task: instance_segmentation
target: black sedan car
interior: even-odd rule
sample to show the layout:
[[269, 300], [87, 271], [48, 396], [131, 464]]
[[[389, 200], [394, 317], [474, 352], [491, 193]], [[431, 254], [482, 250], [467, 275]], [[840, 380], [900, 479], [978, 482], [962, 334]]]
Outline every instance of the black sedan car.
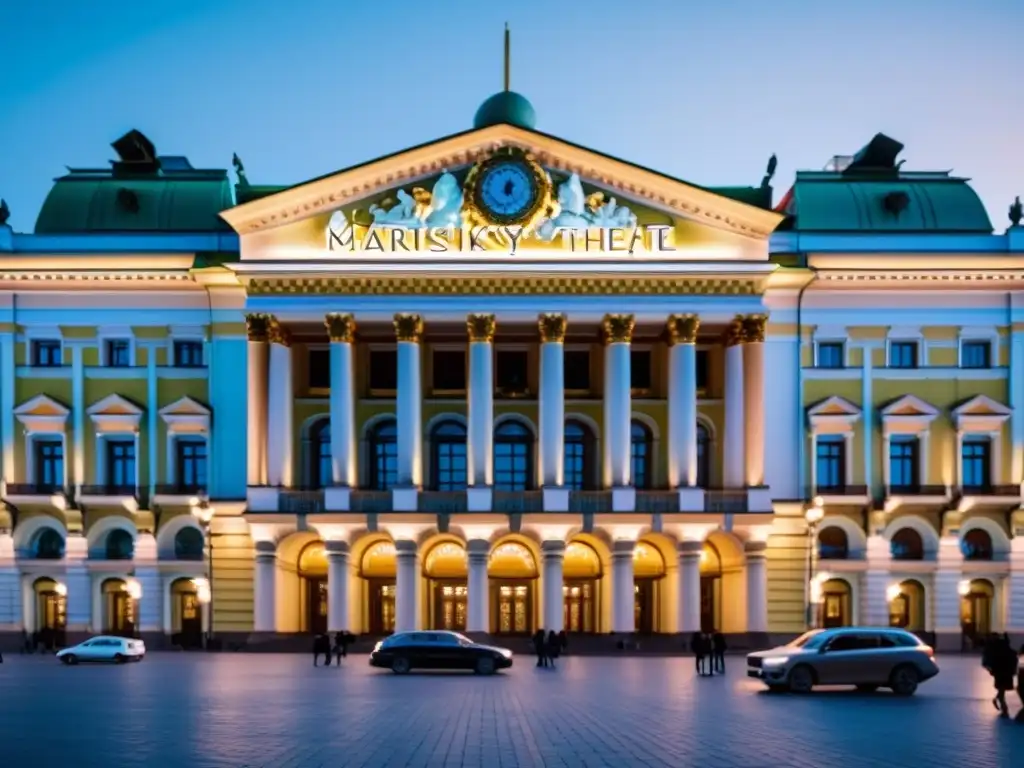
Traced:
[[398, 674], [406, 674], [412, 669], [462, 669], [485, 675], [494, 674], [497, 670], [511, 667], [513, 662], [513, 652], [507, 649], [479, 644], [456, 632], [444, 631], [419, 631], [397, 633], [378, 643], [370, 656], [370, 666], [387, 668]]

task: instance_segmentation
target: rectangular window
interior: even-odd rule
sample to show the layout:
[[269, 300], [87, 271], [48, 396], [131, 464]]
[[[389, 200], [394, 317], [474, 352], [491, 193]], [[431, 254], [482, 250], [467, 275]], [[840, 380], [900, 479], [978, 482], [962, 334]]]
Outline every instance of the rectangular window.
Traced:
[[966, 341], [962, 343], [961, 356], [961, 368], [985, 369], [991, 367], [991, 344], [986, 341]]
[[891, 493], [900, 493], [915, 492], [920, 488], [919, 467], [919, 443], [916, 437], [899, 437], [890, 439], [889, 460], [890, 474], [889, 481]]
[[369, 356], [369, 385], [372, 393], [394, 393], [397, 389], [397, 350], [392, 349], [384, 350], [371, 350]]
[[705, 392], [707, 388], [708, 382], [709, 354], [707, 349], [698, 349], [696, 352], [696, 385], [699, 392]]
[[203, 342], [196, 340], [179, 340], [173, 342], [173, 361], [174, 367], [193, 368], [203, 366]]
[[130, 358], [130, 343], [128, 340], [119, 339], [106, 341], [106, 363], [108, 367], [128, 367], [131, 365]]
[[525, 395], [528, 391], [528, 355], [527, 351], [511, 350], [498, 350], [496, 357], [496, 364], [495, 379], [497, 392], [506, 396]]
[[458, 393], [466, 391], [466, 353], [462, 350], [434, 350], [432, 360], [432, 382], [434, 393]]
[[648, 394], [652, 387], [652, 353], [648, 350], [631, 350], [630, 357], [631, 388], [635, 393]]
[[39, 367], [60, 367], [63, 363], [61, 342], [57, 340], [38, 340], [31, 343], [31, 365]]
[[977, 492], [986, 490], [991, 486], [990, 461], [990, 440], [965, 440], [962, 445], [962, 486], [965, 491], [971, 490]]
[[136, 482], [135, 463], [135, 440], [108, 440], [106, 446], [106, 455], [107, 461], [105, 483], [108, 492], [112, 495], [134, 495]]
[[59, 440], [35, 440], [34, 445], [34, 483], [42, 493], [60, 491], [64, 484], [63, 455], [63, 443]]
[[816, 449], [816, 484], [818, 492], [841, 491], [845, 486], [845, 439], [840, 436], [824, 436], [818, 438]]
[[890, 343], [890, 352], [889, 367], [894, 368], [918, 368], [918, 343], [914, 341], [895, 341]]
[[842, 342], [824, 342], [818, 344], [817, 368], [837, 369], [844, 368], [844, 346]]
[[581, 393], [589, 393], [591, 387], [590, 382], [590, 352], [586, 349], [577, 349], [575, 350], [566, 350], [564, 354], [564, 384], [566, 390]]
[[308, 353], [308, 386], [312, 389], [330, 389], [330, 349], [310, 349]]
[[206, 477], [207, 467], [207, 447], [205, 441], [187, 440], [178, 440], [176, 446], [177, 461], [176, 466], [176, 486], [183, 493], [200, 493], [205, 491], [207, 483]]

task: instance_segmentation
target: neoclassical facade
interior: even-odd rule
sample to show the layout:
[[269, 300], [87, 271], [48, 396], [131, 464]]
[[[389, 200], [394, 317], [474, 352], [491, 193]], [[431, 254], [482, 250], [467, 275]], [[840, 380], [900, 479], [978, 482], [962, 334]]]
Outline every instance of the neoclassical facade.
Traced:
[[945, 172], [908, 171], [896, 160], [902, 145], [884, 136], [773, 193], [774, 160], [755, 187], [700, 187], [541, 133], [526, 99], [507, 90], [484, 102], [471, 130], [291, 187], [253, 184], [236, 158], [234, 184], [224, 170], [197, 170], [183, 157], [162, 155], [134, 130], [114, 144], [119, 158], [109, 169], [74, 168], [55, 182], [31, 233], [13, 233], [0, 206], [0, 629], [6, 642], [33, 635], [55, 644], [87, 632], [140, 633], [156, 642], [200, 645], [205, 634], [250, 643], [329, 629], [375, 636], [413, 628], [447, 628], [497, 636], [563, 629], [574, 634], [668, 636], [720, 629], [739, 645], [795, 635], [810, 626], [893, 623], [954, 649], [992, 630], [1024, 634], [1024, 232], [1019, 204], [999, 234], [967, 181]]

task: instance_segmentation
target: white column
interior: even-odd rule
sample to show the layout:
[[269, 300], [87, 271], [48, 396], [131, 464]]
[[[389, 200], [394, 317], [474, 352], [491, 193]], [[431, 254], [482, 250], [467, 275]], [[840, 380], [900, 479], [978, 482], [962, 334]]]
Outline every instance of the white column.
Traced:
[[677, 577], [679, 581], [677, 593], [679, 601], [678, 612], [678, 632], [683, 633], [693, 633], [701, 630], [700, 558], [703, 545], [700, 541], [682, 541], [677, 546], [678, 564]]
[[538, 403], [540, 446], [541, 487], [558, 487], [563, 485], [564, 479], [564, 340], [567, 324], [565, 314], [541, 314], [538, 320], [540, 339], [540, 387]]
[[268, 393], [267, 452], [267, 470], [268, 486], [288, 488], [292, 486], [293, 399], [292, 352], [290, 346], [290, 338], [284, 329], [275, 323], [271, 327], [271, 336]]
[[631, 380], [630, 349], [635, 320], [633, 315], [610, 315], [605, 315], [602, 325], [605, 339], [604, 384], [604, 437], [603, 441], [605, 486], [613, 488], [627, 488], [631, 482], [631, 442], [630, 437], [631, 415]]
[[419, 628], [418, 597], [418, 550], [416, 542], [407, 540], [395, 541], [397, 567], [396, 582], [396, 607], [395, 632], [413, 631]]
[[353, 347], [356, 324], [352, 315], [334, 313], [326, 315], [325, 322], [330, 341], [330, 423], [332, 470], [332, 481], [335, 486], [352, 488], [357, 485], [357, 470], [354, 401], [355, 374], [353, 360]]
[[747, 575], [747, 633], [766, 633], [768, 629], [767, 592], [766, 542], [747, 542], [745, 547]]
[[670, 344], [669, 355], [669, 391], [668, 395], [669, 423], [669, 461], [668, 468], [669, 482], [672, 487], [695, 487], [697, 483], [698, 466], [697, 449], [697, 397], [696, 340], [699, 327], [699, 317], [692, 315], [670, 315], [668, 326]]
[[419, 488], [422, 483], [422, 408], [420, 343], [423, 331], [423, 321], [419, 315], [407, 314], [395, 314], [394, 321], [397, 344], [397, 394], [396, 407], [397, 429], [397, 484], [405, 488]]
[[745, 476], [745, 455], [744, 394], [743, 355], [742, 344], [743, 334], [741, 321], [737, 319], [731, 325], [727, 334], [725, 352], [723, 478], [723, 485], [728, 488], [740, 488], [744, 486]]
[[[13, 330], [0, 331], [0, 371], [4, 371], [5, 375], [0, 376], [0, 456], [0, 479], [9, 483], [19, 480], [16, 468], [18, 464], [15, 453], [15, 418], [14, 414], [16, 390], [15, 363], [15, 339], [13, 331], [14, 325], [6, 326]], [[31, 482], [33, 478], [23, 477], [24, 482]]]
[[764, 486], [765, 421], [764, 412], [764, 345], [767, 315], [751, 315], [744, 318], [743, 370], [744, 376], [744, 407], [745, 480], [748, 487]]
[[141, 595], [137, 608], [137, 624], [140, 632], [160, 632], [162, 624], [162, 607], [164, 597], [159, 569], [156, 539], [152, 533], [139, 533], [135, 542], [134, 559], [134, 576], [140, 587]]
[[563, 565], [566, 546], [565, 542], [560, 540], [550, 540], [542, 542], [543, 574], [543, 629], [547, 632], [553, 631], [560, 632], [564, 627], [564, 590]]
[[467, 564], [468, 568], [467, 597], [467, 632], [480, 633], [486, 633], [490, 631], [489, 612], [489, 584], [487, 568], [490, 545], [488, 541], [481, 539], [472, 539], [467, 542]]
[[256, 547], [254, 573], [254, 632], [276, 632], [276, 554], [275, 547], [272, 542], [257, 542]]
[[[862, 350], [863, 357], [862, 370], [862, 389], [861, 404], [862, 412], [860, 422], [863, 432], [863, 482], [867, 487], [869, 496], [874, 496], [875, 491], [873, 463], [875, 454], [873, 448], [873, 433], [875, 428], [873, 410], [873, 387], [872, 358], [873, 350], [871, 346], [865, 346]], [[856, 478], [851, 475], [847, 477], [847, 484], [852, 485], [857, 484]], [[888, 451], [882, 458], [883, 464], [888, 464]]]
[[468, 433], [468, 485], [489, 487], [493, 485], [493, 425], [494, 421], [493, 342], [496, 324], [494, 314], [470, 314], [466, 320], [469, 340]]
[[891, 555], [889, 542], [876, 532], [868, 536], [866, 554], [867, 568], [863, 582], [864, 592], [861, 604], [860, 622], [866, 626], [889, 626], [889, 609], [887, 592], [892, 576], [890, 571]]
[[262, 313], [246, 315], [248, 339], [247, 361], [247, 486], [266, 486], [267, 395], [268, 359], [268, 347], [270, 316]]
[[631, 633], [635, 631], [635, 604], [634, 571], [633, 572], [635, 541], [614, 541], [612, 556], [613, 596], [613, 620], [612, 629], [613, 633]]
[[[86, 443], [85, 428], [85, 407], [83, 353], [82, 346], [77, 343], [71, 346], [72, 354], [72, 401], [73, 423], [72, 482], [74, 486], [74, 493], [76, 497], [80, 494], [82, 485], [88, 483], [85, 474], [85, 447]], [[35, 478], [26, 478], [31, 482]]]
[[[88, 554], [87, 538], [80, 534], [72, 534], [67, 537], [65, 544], [65, 584], [67, 588], [66, 603], [66, 627], [69, 632], [88, 632], [92, 622], [91, 608], [93, 601], [90, 575], [86, 569], [86, 561]], [[37, 627], [39, 621], [37, 616]]]
[[328, 631], [333, 632], [349, 630], [349, 607], [348, 603], [349, 591], [349, 547], [347, 543], [342, 541], [325, 541], [325, 547], [328, 564]]
[[[150, 406], [147, 410], [148, 431], [147, 440], [147, 447], [149, 474], [148, 490], [150, 500], [154, 496], [160, 477], [165, 475], [168, 462], [165, 461], [162, 468], [159, 462], [159, 432], [158, 428], [159, 408]], [[157, 348], [153, 345], [147, 345], [146, 349], [147, 359], [147, 403], [152, 404], [159, 403], [157, 368]], [[165, 477], [163, 482], [170, 482], [172, 477]]]

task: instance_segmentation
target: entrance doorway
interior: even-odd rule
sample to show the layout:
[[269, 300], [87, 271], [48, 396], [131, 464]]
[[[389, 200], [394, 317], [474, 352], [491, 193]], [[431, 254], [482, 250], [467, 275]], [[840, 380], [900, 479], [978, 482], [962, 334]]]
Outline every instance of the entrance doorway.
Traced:
[[450, 584], [434, 583], [434, 602], [435, 608], [433, 628], [452, 631], [465, 631], [467, 624], [467, 587], [465, 583], [454, 583]]
[[991, 582], [983, 579], [975, 579], [970, 582], [967, 594], [961, 597], [961, 627], [964, 637], [976, 647], [981, 645], [992, 631], [992, 608], [994, 600], [994, 588]]
[[298, 560], [298, 569], [302, 604], [304, 608], [302, 619], [302, 629], [306, 632], [314, 634], [325, 634], [328, 630], [328, 565], [325, 546], [322, 541], [314, 541], [304, 547], [300, 553]]
[[104, 600], [104, 634], [125, 637], [134, 637], [136, 620], [135, 613], [136, 608], [135, 601], [129, 593], [127, 583], [120, 579], [109, 579], [103, 582], [101, 589]]
[[36, 602], [36, 641], [48, 650], [65, 646], [66, 619], [66, 589], [50, 578], [41, 578], [36, 580], [34, 587]]
[[393, 633], [395, 628], [395, 601], [396, 585], [394, 580], [387, 580], [375, 579], [370, 582], [369, 587], [370, 591], [369, 608], [369, 632], [376, 635]]
[[634, 624], [636, 633], [648, 634], [656, 631], [654, 622], [656, 582], [652, 579], [637, 579], [634, 585]]
[[365, 626], [371, 635], [385, 635], [395, 631], [396, 560], [394, 544], [388, 540], [380, 540], [368, 547], [360, 561], [360, 575], [367, 583], [367, 612], [365, 616]]
[[891, 595], [889, 604], [890, 626], [905, 629], [912, 632], [921, 632], [925, 630], [925, 591], [923, 585], [915, 580], [907, 580], [898, 585], [898, 591]]
[[454, 541], [444, 541], [437, 544], [430, 549], [424, 561], [424, 576], [429, 580], [430, 586], [429, 597], [431, 604], [429, 615], [430, 628], [440, 630], [465, 631], [467, 626], [468, 594], [467, 583], [467, 554], [461, 543]]
[[564, 628], [567, 633], [599, 633], [598, 589], [602, 573], [601, 561], [595, 549], [583, 541], [572, 541], [567, 546], [563, 562], [563, 574]]
[[659, 583], [666, 573], [665, 561], [658, 547], [651, 542], [639, 541], [634, 549], [633, 558], [634, 586], [634, 632], [648, 634], [656, 632], [660, 630], [659, 599]]
[[202, 615], [196, 587], [191, 579], [184, 578], [174, 581], [171, 586], [172, 642], [182, 648], [198, 648], [202, 646]]
[[722, 631], [720, 600], [722, 579], [722, 560], [718, 550], [711, 542], [705, 541], [701, 552], [699, 566], [700, 574], [701, 618], [701, 632], [712, 633]]
[[488, 561], [488, 572], [491, 589], [491, 628], [495, 634], [530, 634], [534, 629], [534, 618], [533, 597], [538, 571], [533, 554], [527, 546], [517, 541], [506, 541], [493, 548]]
[[531, 632], [531, 614], [530, 585], [522, 582], [495, 582], [492, 586], [493, 592], [496, 598], [496, 634], [527, 634]]
[[851, 605], [851, 589], [849, 584], [841, 579], [832, 579], [822, 584], [822, 596], [820, 626], [825, 629], [852, 626]]

